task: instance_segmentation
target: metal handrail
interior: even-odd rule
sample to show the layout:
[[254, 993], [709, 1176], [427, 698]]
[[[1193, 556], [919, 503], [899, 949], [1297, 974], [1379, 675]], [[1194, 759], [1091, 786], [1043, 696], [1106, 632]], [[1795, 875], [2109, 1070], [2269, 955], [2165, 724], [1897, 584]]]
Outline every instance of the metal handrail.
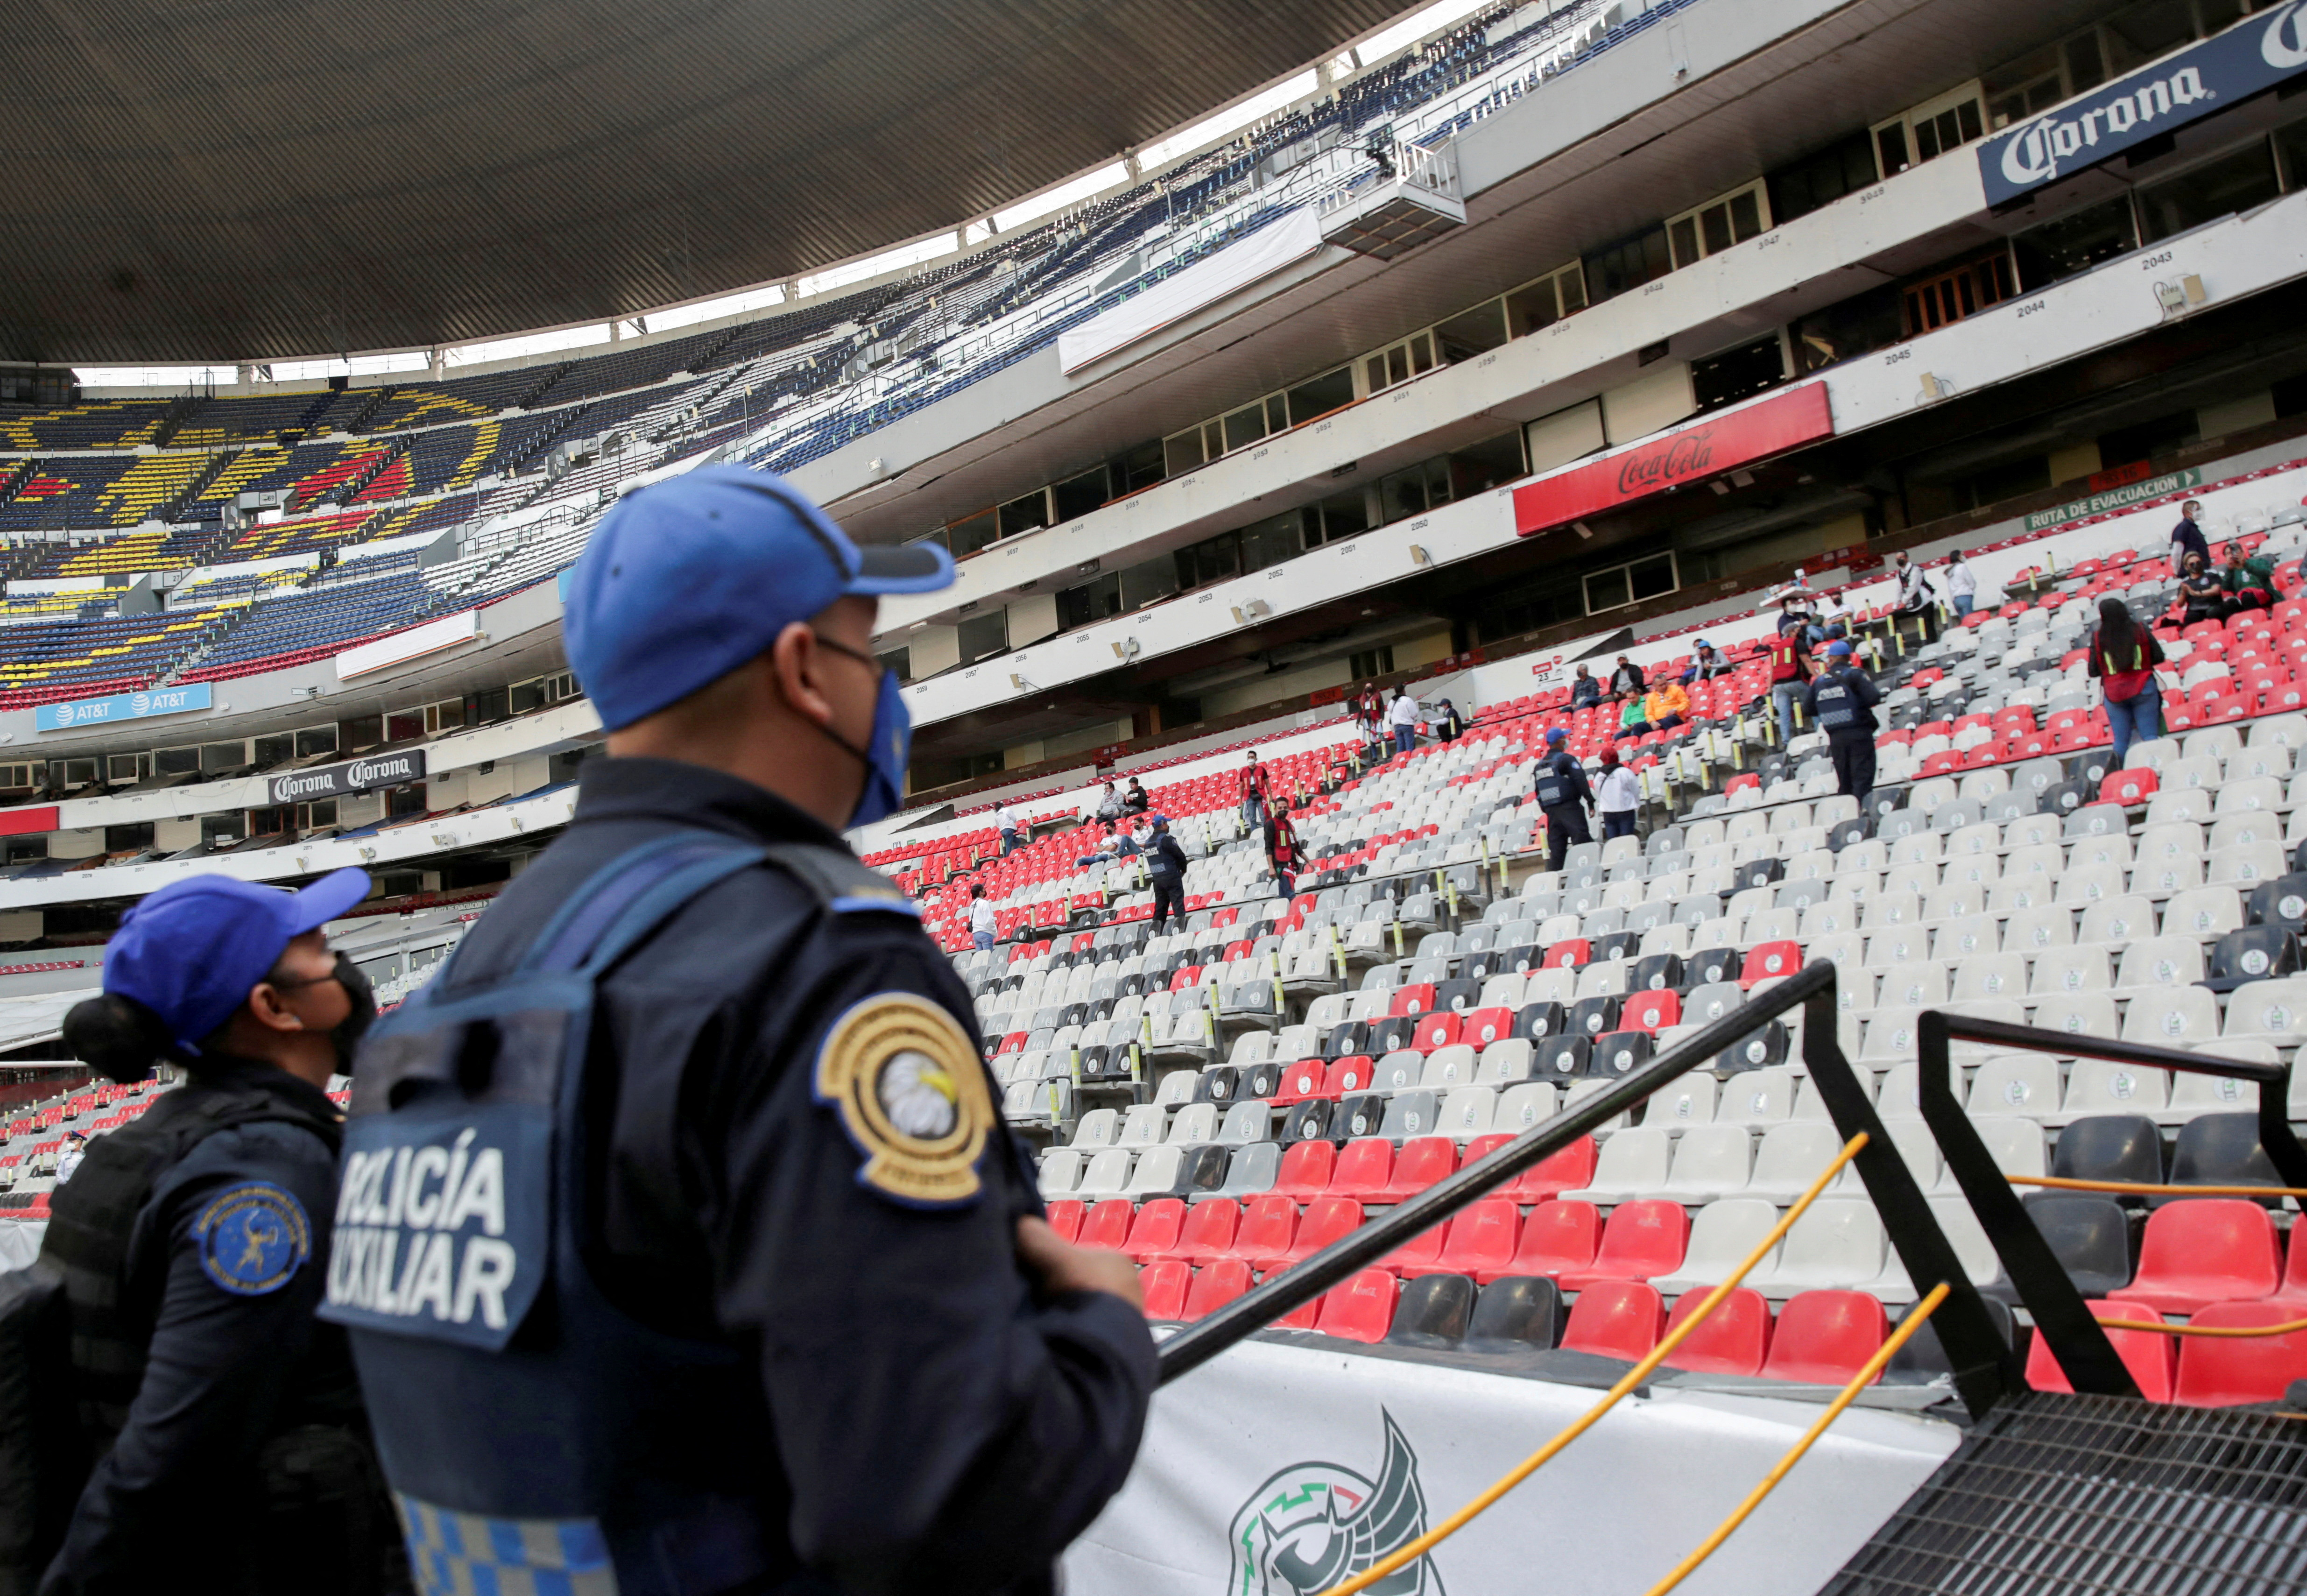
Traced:
[[2109, 1338], [2026, 1209], [2022, 1199], [1990, 1154], [1955, 1094], [1951, 1043], [1960, 1040], [2014, 1051], [2101, 1060], [2251, 1081], [2260, 1087], [2260, 1143], [2285, 1185], [2307, 1187], [2307, 1155], [2286, 1117], [2289, 1068], [2183, 1052], [2139, 1043], [2029, 1027], [1931, 1010], [1918, 1016], [1918, 1097], [1922, 1113], [2014, 1288], [2076, 1393], [2137, 1396], [2139, 1389]]
[[1919, 1291], [1944, 1280], [1951, 1294], [1936, 1324], [1960, 1395], [1975, 1416], [2021, 1383], [2019, 1366], [1877, 1115], [1837, 1040], [1837, 972], [1831, 961], [1809, 966], [1685, 1039], [1655, 1060], [1268, 1280], [1171, 1338], [1160, 1350], [1160, 1383], [1172, 1381], [1325, 1291], [1722, 1052], [1797, 1005], [1805, 1008], [1804, 1062], [1844, 1141], [1866, 1131], [1870, 1140], [1854, 1162], [1904, 1265]]

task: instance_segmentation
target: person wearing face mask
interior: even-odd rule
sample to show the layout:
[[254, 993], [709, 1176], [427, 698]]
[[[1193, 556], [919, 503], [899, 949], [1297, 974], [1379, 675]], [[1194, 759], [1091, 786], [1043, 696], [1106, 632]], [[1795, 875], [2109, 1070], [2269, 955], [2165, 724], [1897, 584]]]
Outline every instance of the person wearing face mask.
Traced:
[[570, 828], [495, 899], [440, 974], [382, 1022], [364, 1052], [345, 1136], [349, 1210], [323, 1314], [347, 1326], [416, 1564], [440, 1591], [545, 1587], [651, 1596], [749, 1591], [1048, 1592], [1057, 1556], [1119, 1489], [1136, 1454], [1156, 1369], [1133, 1265], [1120, 1253], [1071, 1247], [1048, 1225], [1028, 1161], [1001, 1121], [968, 991], [919, 923], [917, 906], [853, 855], [841, 833], [888, 815], [901, 801], [910, 739], [896, 681], [872, 653], [878, 598], [948, 588], [951, 556], [931, 545], [863, 547], [777, 476], [716, 465], [633, 493], [604, 516], [571, 575], [563, 625], [568, 657], [607, 731], [605, 756], [585, 762]]
[[407, 1591], [408, 1575], [342, 1330], [315, 1319], [331, 1260], [341, 1119], [325, 1090], [376, 1012], [367, 981], [320, 929], [368, 895], [369, 877], [347, 868], [294, 894], [219, 876], [196, 877], [160, 889], [130, 910], [106, 949], [102, 995], [74, 1006], [62, 1027], [66, 1046], [111, 1080], [142, 1081], [158, 1063], [182, 1068], [187, 1084], [159, 1096], [147, 1113], [93, 1143], [70, 1184], [56, 1192], [39, 1266], [59, 1283], [72, 1325], [72, 1388], [87, 1476], [38, 1591], [48, 1596], [190, 1589], [251, 1593]]

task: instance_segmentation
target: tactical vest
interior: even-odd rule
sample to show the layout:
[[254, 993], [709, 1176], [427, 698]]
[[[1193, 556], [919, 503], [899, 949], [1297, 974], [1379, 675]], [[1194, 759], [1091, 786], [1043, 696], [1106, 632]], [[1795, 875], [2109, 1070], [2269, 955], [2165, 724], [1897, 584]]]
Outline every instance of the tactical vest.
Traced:
[[1818, 724], [1831, 735], [1867, 729], [1864, 725], [1865, 710], [1853, 691], [1840, 681], [1838, 674], [1822, 678], [1814, 691]]
[[55, 1192], [41, 1257], [60, 1273], [69, 1303], [78, 1410], [92, 1457], [103, 1455], [124, 1426], [145, 1370], [159, 1300], [133, 1296], [126, 1278], [130, 1241], [135, 1223], [161, 1180], [209, 1137], [229, 1128], [268, 1120], [300, 1125], [337, 1152], [341, 1131], [335, 1120], [254, 1085], [198, 1081], [159, 1097], [150, 1111], [125, 1127], [93, 1141], [73, 1179]]
[[803, 844], [759, 847], [694, 829], [650, 841], [609, 862], [562, 905], [502, 978], [460, 984], [455, 962], [372, 1032], [356, 1071], [325, 1317], [348, 1327], [385, 1472], [399, 1500], [420, 1589], [510, 1588], [513, 1569], [558, 1569], [556, 1588], [656, 1596], [765, 1587], [795, 1572], [778, 1504], [742, 1460], [764, 1455], [770, 1427], [756, 1370], [734, 1343], [683, 1338], [643, 1324], [613, 1303], [593, 1282], [583, 1089], [597, 984], [620, 958], [699, 893], [734, 872], [763, 862], [784, 869], [836, 908], [867, 897], [909, 907], [882, 879], [845, 854]]
[[1567, 757], [1558, 755], [1551, 757], [1539, 766], [1534, 785], [1534, 794], [1541, 809], [1552, 809], [1576, 802], [1574, 788], [1567, 775], [1554, 760]]

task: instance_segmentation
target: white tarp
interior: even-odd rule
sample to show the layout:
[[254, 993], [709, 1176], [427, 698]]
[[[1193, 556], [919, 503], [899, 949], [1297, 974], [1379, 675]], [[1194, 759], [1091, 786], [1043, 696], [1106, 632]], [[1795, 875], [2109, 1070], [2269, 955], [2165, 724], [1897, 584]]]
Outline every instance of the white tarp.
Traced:
[[[1138, 1463], [1123, 1491], [1066, 1556], [1068, 1596], [1313, 1596], [1448, 1516], [1599, 1399], [1601, 1391], [1415, 1362], [1254, 1341], [1230, 1350], [1157, 1396]], [[1541, 1472], [1412, 1568], [1373, 1588], [1387, 1596], [1639, 1595], [1704, 1538], [1818, 1417], [1818, 1403], [1654, 1386], [1651, 1399], [1629, 1398]], [[1681, 1588], [1689, 1596], [1784, 1596], [1817, 1590], [1956, 1446], [1954, 1426], [1915, 1414], [1857, 1408], [1848, 1411], [1741, 1530]]]
[[1151, 287], [1078, 327], [1061, 332], [1058, 342], [1061, 369], [1068, 374], [1239, 290], [1315, 252], [1321, 245], [1317, 215], [1308, 206]]
[[[0, 1049], [10, 1049], [59, 1035], [64, 1016], [79, 1001], [98, 995], [98, 988], [90, 987], [71, 991], [0, 998]], [[56, 1055], [64, 1056], [60, 1045]]]

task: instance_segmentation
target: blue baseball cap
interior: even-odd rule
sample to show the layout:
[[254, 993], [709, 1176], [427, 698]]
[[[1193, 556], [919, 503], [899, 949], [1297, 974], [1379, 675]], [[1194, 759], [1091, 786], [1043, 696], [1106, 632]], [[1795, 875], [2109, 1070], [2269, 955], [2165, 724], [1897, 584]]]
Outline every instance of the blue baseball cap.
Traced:
[[107, 944], [103, 968], [103, 991], [134, 999], [159, 1015], [178, 1042], [194, 1047], [225, 1023], [270, 971], [292, 940], [345, 913], [368, 896], [372, 882], [366, 871], [348, 866], [296, 893], [219, 875], [201, 876], [163, 888], [132, 907]]
[[562, 623], [570, 664], [607, 730], [616, 731], [685, 698], [766, 651], [786, 625], [818, 615], [842, 596], [931, 592], [951, 585], [955, 571], [949, 552], [933, 543], [859, 547], [815, 504], [778, 475], [715, 464], [644, 488], [625, 497], [604, 517], [572, 572]]
[[1849, 656], [1853, 652], [1851, 646], [1846, 641], [1838, 639], [1829, 644], [1826, 652], [1831, 656]]
[[1550, 743], [1559, 743], [1566, 742], [1567, 731], [1559, 727], [1548, 729], [1546, 734], [1546, 741]]

